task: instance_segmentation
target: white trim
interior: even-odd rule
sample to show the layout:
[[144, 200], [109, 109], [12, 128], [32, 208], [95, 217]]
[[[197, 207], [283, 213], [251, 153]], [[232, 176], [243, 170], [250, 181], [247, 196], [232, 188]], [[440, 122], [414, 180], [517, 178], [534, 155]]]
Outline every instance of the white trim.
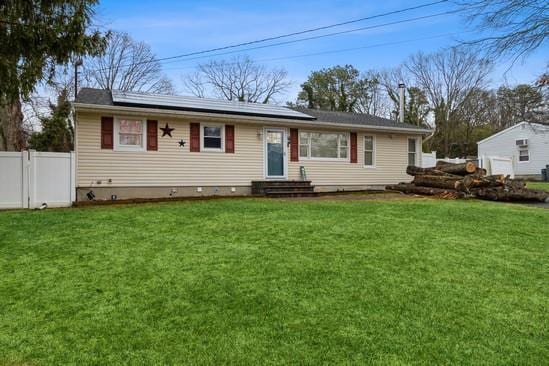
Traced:
[[477, 142], [477, 145], [488, 141], [507, 132], [525, 124], [529, 124], [529, 122], [521, 122], [517, 124], [509, 127], [490, 136], [484, 139]]
[[[528, 147], [524, 148], [522, 148], [519, 146], [518, 145], [517, 163], [520, 164], [530, 163], [531, 161], [530, 149]], [[526, 151], [528, 154], [528, 160], [524, 161], [521, 161], [520, 158], [521, 155], [520, 154], [521, 150], [526, 150]]]
[[[416, 137], [412, 137], [408, 136], [407, 139], [407, 153], [406, 157], [407, 165], [409, 165], [409, 154], [413, 153], [415, 154], [414, 165], [414, 166], [418, 166], [419, 164], [418, 157], [420, 153], [418, 147], [418, 138]], [[411, 140], [411, 139], [415, 141], [415, 151], [413, 152], [410, 151], [409, 146], [409, 140]]]
[[[276, 127], [263, 127], [263, 158], [264, 162], [263, 166], [265, 179], [287, 179], [288, 175], [288, 152], [287, 154], [288, 146], [288, 133], [286, 128]], [[282, 132], [283, 156], [283, 163], [284, 175], [280, 176], [269, 176], [268, 171], [267, 140], [267, 132], [270, 131]]]
[[[376, 135], [364, 134], [362, 139], [363, 147], [362, 152], [363, 152], [362, 156], [363, 160], [363, 167], [366, 169], [375, 169], [378, 167], [376, 166], [377, 160], [377, 152], [376, 139]], [[366, 153], [365, 144], [365, 138], [368, 137], [372, 137], [372, 165], [366, 165], [365, 162], [365, 151]]]
[[[200, 151], [203, 152], [225, 152], [225, 124], [219, 123], [215, 123], [201, 122], [200, 125]], [[220, 129], [221, 147], [219, 148], [208, 148], [204, 147], [204, 127], [219, 127]]]
[[[344, 162], [350, 162], [350, 132], [329, 131], [325, 131], [311, 130], [304, 129], [302, 130], [298, 130], [298, 142], [299, 150], [298, 152], [299, 160], [321, 161]], [[308, 151], [306, 157], [301, 156], [301, 133], [310, 133], [328, 134], [345, 135], [347, 138], [347, 157], [343, 158], [337, 157], [338, 158], [322, 157], [311, 157], [311, 151], [310, 134], [309, 136]], [[338, 140], [337, 153], [339, 157], [340, 151], [341, 146], [338, 136]]]
[[[147, 120], [144, 118], [138, 118], [130, 116], [115, 116], [113, 126], [113, 151], [130, 152], [142, 152], [147, 151]], [[120, 137], [120, 119], [126, 119], [134, 121], [142, 121], [142, 146], [134, 145], [122, 145], [119, 143]]]
[[337, 123], [314, 121], [308, 121], [286, 118], [259, 117], [251, 116], [226, 114], [168, 110], [153, 108], [128, 107], [90, 104], [82, 103], [73, 103], [74, 106], [83, 112], [90, 112], [99, 113], [102, 111], [114, 111], [142, 116], [144, 114], [150, 116], [158, 115], [161, 116], [178, 116], [199, 117], [215, 119], [223, 121], [232, 120], [236, 122], [241, 122], [245, 120], [248, 123], [255, 123], [264, 125], [266, 122], [279, 124], [298, 128], [300, 127], [313, 128], [326, 127], [349, 130], [386, 131], [393, 131], [396, 133], [413, 133], [418, 135], [431, 134], [435, 130], [429, 129], [422, 129], [366, 125], [343, 123]]

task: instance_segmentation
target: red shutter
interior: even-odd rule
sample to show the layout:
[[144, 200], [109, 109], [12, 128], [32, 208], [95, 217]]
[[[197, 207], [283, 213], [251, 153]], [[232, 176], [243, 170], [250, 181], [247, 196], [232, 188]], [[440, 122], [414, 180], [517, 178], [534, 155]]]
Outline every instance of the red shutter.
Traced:
[[200, 124], [198, 123], [190, 123], [190, 152], [200, 152]]
[[299, 161], [299, 144], [298, 133], [298, 129], [292, 128], [290, 130], [290, 161], [295, 162]]
[[157, 151], [158, 149], [158, 121], [156, 120], [147, 120], [147, 150], [150, 151]]
[[357, 134], [353, 132], [351, 132], [350, 137], [350, 150], [351, 148], [350, 155], [350, 162], [353, 163], [357, 163]]
[[225, 125], [225, 152], [228, 153], [234, 153], [235, 151], [235, 147], [234, 143], [235, 141], [234, 130], [234, 126], [232, 125]]
[[101, 117], [101, 149], [113, 149], [113, 117]]

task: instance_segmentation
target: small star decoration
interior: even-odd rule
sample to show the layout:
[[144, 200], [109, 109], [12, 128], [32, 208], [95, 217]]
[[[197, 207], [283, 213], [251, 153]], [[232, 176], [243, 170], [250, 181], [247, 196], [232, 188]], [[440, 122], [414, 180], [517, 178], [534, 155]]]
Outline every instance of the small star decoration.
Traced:
[[171, 133], [174, 129], [175, 128], [170, 128], [168, 124], [166, 123], [165, 127], [161, 128], [163, 127], [159, 128], [163, 131], [162, 136], [163, 137], [167, 135], [170, 137], [172, 137]]
[[186, 142], [182, 139], [182, 140], [179, 141], [179, 145], [180, 147], [184, 147]]

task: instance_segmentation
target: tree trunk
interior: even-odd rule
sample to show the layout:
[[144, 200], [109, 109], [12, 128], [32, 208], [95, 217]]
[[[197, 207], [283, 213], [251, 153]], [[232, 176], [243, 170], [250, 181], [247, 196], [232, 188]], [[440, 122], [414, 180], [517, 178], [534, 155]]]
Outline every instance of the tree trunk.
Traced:
[[533, 201], [549, 203], [549, 193], [545, 191], [541, 190], [528, 189], [524, 188], [520, 189], [507, 189], [503, 187], [498, 187], [496, 188], [478, 188], [471, 191], [477, 198], [496, 201]]
[[505, 176], [501, 175], [496, 175], [481, 177], [474, 175], [470, 175], [463, 177], [463, 186], [467, 189], [487, 187], [494, 187], [501, 186], [505, 185], [506, 181]]
[[0, 103], [0, 151], [19, 151], [25, 147], [25, 133], [23, 127], [23, 117], [20, 100], [18, 98], [10, 103]]
[[470, 162], [462, 163], [458, 164], [454, 164], [441, 161], [437, 161], [436, 169], [440, 170], [447, 173], [459, 175], [465, 175], [475, 173], [477, 168], [474, 163]]
[[441, 176], [427, 175], [418, 175], [414, 177], [413, 183], [417, 186], [432, 187], [437, 188], [457, 190], [462, 190], [462, 183], [461, 179], [452, 177]]
[[487, 172], [487, 170], [482, 168], [476, 168], [476, 169], [475, 173], [473, 173], [474, 175], [479, 176], [486, 176]]
[[417, 194], [422, 195], [437, 196], [443, 198], [453, 199], [465, 197], [465, 193], [450, 189], [444, 189], [438, 188], [417, 186], [411, 183], [402, 183], [395, 185], [390, 185], [386, 186], [387, 190], [397, 191], [409, 194]]
[[439, 170], [435, 168], [422, 168], [410, 165], [411, 166], [408, 166], [406, 171], [408, 175], [414, 176], [421, 175], [430, 175], [441, 176], [452, 177], [457, 179], [461, 179], [462, 177], [461, 176], [443, 172], [443, 171]]

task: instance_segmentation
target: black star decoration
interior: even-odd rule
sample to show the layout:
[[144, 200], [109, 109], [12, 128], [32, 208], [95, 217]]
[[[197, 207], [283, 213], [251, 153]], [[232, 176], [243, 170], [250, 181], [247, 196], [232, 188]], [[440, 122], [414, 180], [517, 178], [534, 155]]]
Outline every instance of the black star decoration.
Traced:
[[159, 128], [163, 131], [162, 136], [163, 137], [167, 135], [170, 137], [172, 137], [171, 133], [174, 129], [175, 128], [170, 128], [168, 124], [166, 123], [165, 127], [161, 128], [163, 127]]
[[184, 147], [186, 142], [182, 139], [182, 140], [179, 141], [179, 145], [180, 147]]

